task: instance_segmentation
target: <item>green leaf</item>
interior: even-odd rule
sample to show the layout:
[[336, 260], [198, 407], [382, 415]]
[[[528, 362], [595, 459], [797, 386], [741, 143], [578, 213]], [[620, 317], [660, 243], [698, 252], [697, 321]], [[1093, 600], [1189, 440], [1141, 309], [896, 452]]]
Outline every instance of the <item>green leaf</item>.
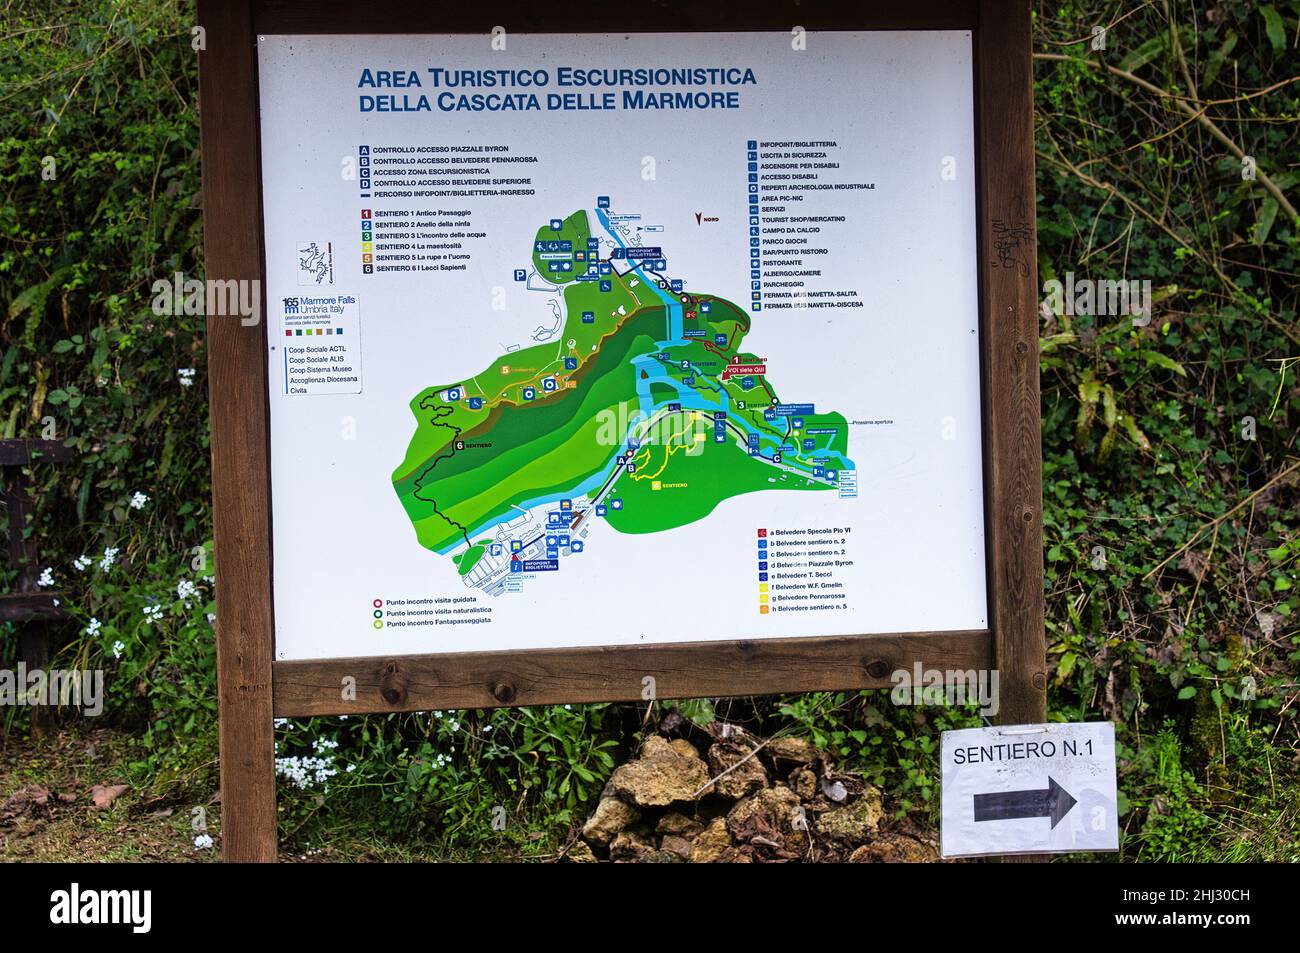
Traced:
[[1180, 689], [1177, 696], [1179, 700], [1186, 700], [1192, 698], [1196, 693], [1196, 687], [1188, 685]]
[[1275, 198], [1268, 197], [1261, 203], [1254, 230], [1253, 240], [1256, 245], [1261, 246], [1266, 242], [1276, 219], [1279, 206]]
[[1136, 70], [1162, 55], [1168, 45], [1168, 34], [1162, 32], [1129, 53], [1120, 63], [1120, 69], [1131, 72]]
[[1265, 22], [1265, 30], [1275, 53], [1281, 54], [1286, 49], [1286, 33], [1282, 18], [1272, 4], [1263, 4], [1258, 8]]
[[1184, 367], [1176, 361], [1161, 352], [1149, 350], [1143, 350], [1141, 353], [1144, 360], [1153, 365], [1167, 369], [1172, 371], [1183, 377], [1187, 377], [1187, 373]]

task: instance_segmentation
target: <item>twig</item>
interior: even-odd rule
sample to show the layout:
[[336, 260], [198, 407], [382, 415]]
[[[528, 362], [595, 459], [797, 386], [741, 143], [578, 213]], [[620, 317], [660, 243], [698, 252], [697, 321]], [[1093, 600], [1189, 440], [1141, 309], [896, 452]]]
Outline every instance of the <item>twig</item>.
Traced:
[[[1175, 107], [1207, 129], [1211, 134], [1239, 159], [1244, 159], [1245, 153], [1241, 148], [1204, 114], [1204, 109], [1197, 110], [1189, 106], [1185, 98], [1170, 93], [1130, 72], [1111, 65], [1061, 54], [1034, 53], [1035, 59], [1081, 63], [1095, 69], [1104, 69], [1154, 94], [1171, 101]], [[1293, 221], [1300, 214], [1273, 180], [1263, 171], [1256, 168], [1257, 179], [1274, 197]], [[1293, 82], [1298, 78], [1293, 78], [1271, 88]]]
[[1202, 525], [1187, 542], [1143, 576], [1143, 580], [1148, 579], [1190, 548], [1206, 530], [1213, 528], [1217, 529], [1218, 525], [1239, 510], [1252, 502], [1272, 486], [1300, 468], [1300, 459], [1275, 475], [1262, 486], [1218, 517]]

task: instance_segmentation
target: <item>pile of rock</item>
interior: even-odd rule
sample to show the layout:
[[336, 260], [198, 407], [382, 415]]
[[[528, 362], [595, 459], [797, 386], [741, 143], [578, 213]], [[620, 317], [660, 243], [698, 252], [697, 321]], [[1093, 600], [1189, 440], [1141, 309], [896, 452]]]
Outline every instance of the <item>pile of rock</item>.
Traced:
[[615, 769], [596, 809], [567, 853], [571, 861], [662, 862], [926, 861], [938, 858], [932, 840], [909, 826], [882, 819], [882, 793], [857, 775], [836, 770], [829, 757], [803, 738], [776, 738], [763, 742], [729, 724], [715, 724], [705, 758], [690, 740], [653, 735], [646, 739], [637, 757]]

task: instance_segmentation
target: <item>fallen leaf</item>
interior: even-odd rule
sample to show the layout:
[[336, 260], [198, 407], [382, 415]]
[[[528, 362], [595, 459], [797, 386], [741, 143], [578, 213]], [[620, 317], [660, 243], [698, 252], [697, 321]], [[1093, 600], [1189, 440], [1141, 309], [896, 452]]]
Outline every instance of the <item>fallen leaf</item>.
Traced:
[[91, 793], [93, 808], [102, 809], [108, 806], [128, 789], [126, 784], [119, 784], [110, 786], [98, 785], [94, 786]]

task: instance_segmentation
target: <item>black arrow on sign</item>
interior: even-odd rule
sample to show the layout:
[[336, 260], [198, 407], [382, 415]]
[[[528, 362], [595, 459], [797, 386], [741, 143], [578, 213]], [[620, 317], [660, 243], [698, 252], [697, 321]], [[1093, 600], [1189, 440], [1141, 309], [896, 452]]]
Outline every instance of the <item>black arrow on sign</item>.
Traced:
[[1050, 818], [1053, 830], [1078, 801], [1049, 776], [1049, 786], [1043, 790], [1028, 790], [974, 795], [974, 818], [976, 822], [1045, 817]]

